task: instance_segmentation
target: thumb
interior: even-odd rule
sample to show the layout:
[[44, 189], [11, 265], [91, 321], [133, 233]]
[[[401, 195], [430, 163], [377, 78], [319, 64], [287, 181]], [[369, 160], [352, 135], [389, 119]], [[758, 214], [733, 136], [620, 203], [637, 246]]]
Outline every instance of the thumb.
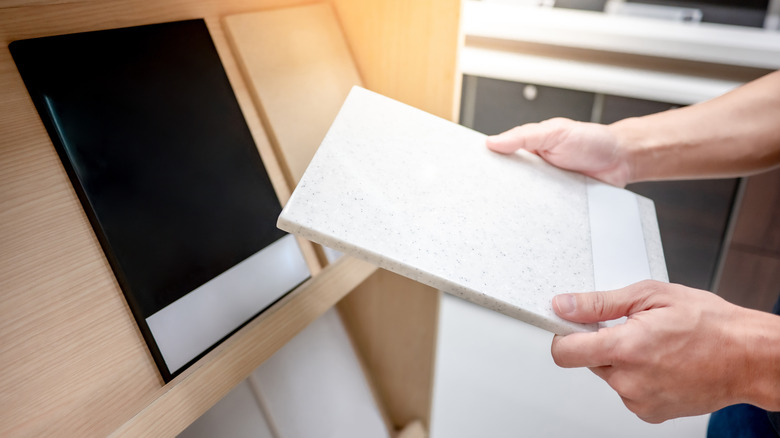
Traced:
[[491, 150], [501, 153], [508, 154], [516, 151], [520, 149], [528, 150], [534, 152], [533, 145], [538, 142], [540, 135], [537, 122], [515, 127], [498, 135], [488, 136], [486, 140], [486, 146]]
[[638, 288], [633, 285], [625, 288], [611, 291], [567, 294], [558, 295], [553, 298], [553, 309], [557, 315], [569, 321], [583, 323], [592, 323], [611, 320], [627, 316], [642, 310], [646, 310], [646, 300], [647, 292], [642, 288]]
[[566, 118], [557, 117], [537, 123], [529, 123], [516, 127], [497, 135], [487, 137], [486, 144], [489, 149], [496, 152], [508, 154], [521, 149], [537, 154], [552, 148], [562, 140], [578, 123]]

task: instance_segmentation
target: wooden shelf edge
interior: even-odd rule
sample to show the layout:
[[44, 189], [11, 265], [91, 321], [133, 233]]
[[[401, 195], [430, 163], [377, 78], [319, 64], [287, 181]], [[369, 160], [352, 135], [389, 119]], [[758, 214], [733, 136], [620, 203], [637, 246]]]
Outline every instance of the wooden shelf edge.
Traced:
[[328, 267], [303, 284], [235, 334], [181, 375], [164, 387], [160, 396], [117, 429], [110, 436], [114, 437], [135, 436], [175, 436], [197, 419], [268, 358], [304, 328], [375, 272], [377, 267], [351, 257], [342, 257], [338, 262]]

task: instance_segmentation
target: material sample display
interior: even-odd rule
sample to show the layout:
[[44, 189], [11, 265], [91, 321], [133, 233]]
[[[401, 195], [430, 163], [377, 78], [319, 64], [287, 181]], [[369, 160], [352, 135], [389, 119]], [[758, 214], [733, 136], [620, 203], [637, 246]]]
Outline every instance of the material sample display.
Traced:
[[11, 43], [10, 50], [28, 90], [104, 250], [165, 381], [169, 380], [223, 339], [308, 277], [309, 273], [294, 238], [274, 227], [280, 205], [203, 19], [24, 40]]
[[628, 192], [549, 165], [537, 156], [523, 151], [505, 156], [487, 150], [484, 135], [364, 89], [355, 86], [279, 218], [279, 227], [285, 230], [489, 308], [559, 334], [598, 329], [598, 325], [573, 324], [554, 315], [551, 303], [554, 294], [616, 288], [644, 279], [668, 280], [652, 201]]

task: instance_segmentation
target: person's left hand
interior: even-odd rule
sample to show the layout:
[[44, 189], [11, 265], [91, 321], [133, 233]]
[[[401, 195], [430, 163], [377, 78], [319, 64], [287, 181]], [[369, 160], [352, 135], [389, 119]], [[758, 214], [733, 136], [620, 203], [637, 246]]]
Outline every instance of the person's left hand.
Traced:
[[557, 365], [564, 367], [588, 367], [615, 390], [629, 409], [642, 419], [651, 423], [659, 423], [671, 418], [708, 413], [734, 403], [748, 401], [750, 384], [746, 381], [750, 373], [745, 341], [741, 328], [751, 325], [743, 319], [762, 312], [751, 311], [731, 304], [712, 293], [678, 285], [651, 281], [643, 281], [620, 290], [555, 296], [552, 306], [559, 316], [575, 322], [590, 323], [628, 317], [626, 323], [591, 333], [577, 333], [565, 336], [554, 336], [551, 353]]

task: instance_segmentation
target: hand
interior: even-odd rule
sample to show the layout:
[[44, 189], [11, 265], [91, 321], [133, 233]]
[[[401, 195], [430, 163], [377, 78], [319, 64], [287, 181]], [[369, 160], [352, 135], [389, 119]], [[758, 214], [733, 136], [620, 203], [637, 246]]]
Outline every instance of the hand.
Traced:
[[578, 122], [563, 118], [555, 118], [538, 123], [531, 123], [517, 127], [498, 135], [488, 137], [486, 144], [488, 148], [494, 151], [507, 154], [523, 149], [536, 154], [555, 166], [565, 169], [579, 172], [615, 186], [622, 187], [630, 180], [631, 172], [627, 153], [619, 146], [619, 142], [608, 126], [592, 123]]
[[779, 318], [774, 315], [742, 308], [729, 303], [712, 293], [682, 286], [651, 281], [644, 281], [616, 291], [558, 295], [553, 301], [553, 308], [559, 316], [575, 322], [590, 323], [628, 317], [625, 323], [590, 333], [578, 333], [553, 338], [552, 353], [555, 363], [562, 367], [587, 367], [604, 380], [618, 393], [627, 407], [646, 422], [659, 423], [671, 418], [707, 413], [735, 403], [748, 402], [770, 409], [776, 408], [779, 399], [776, 343]]

